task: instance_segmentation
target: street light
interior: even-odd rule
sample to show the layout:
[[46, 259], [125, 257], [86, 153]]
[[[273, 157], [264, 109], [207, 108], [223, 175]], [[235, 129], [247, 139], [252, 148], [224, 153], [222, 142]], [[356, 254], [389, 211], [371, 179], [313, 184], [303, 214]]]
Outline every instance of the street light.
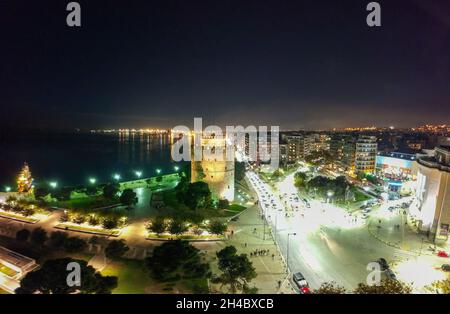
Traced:
[[156, 173], [159, 174], [161, 173], [161, 169], [156, 169]]
[[56, 181], [53, 181], [49, 183], [50, 187], [54, 188], [53, 189], [57, 187], [57, 185], [58, 185]]
[[121, 178], [122, 177], [118, 174], [114, 174], [113, 177], [115, 180], [119, 181]]
[[91, 184], [95, 184], [96, 182], [96, 178], [91, 177], [90, 179], [89, 177], [89, 181]]
[[6, 186], [5, 189], [6, 192], [10, 192], [11, 191], [11, 187], [10, 186]]
[[178, 167], [180, 166], [174, 166], [174, 170], [177, 172], [178, 172], [180, 168]]
[[296, 233], [288, 233], [287, 236], [287, 255], [286, 259], [287, 267], [287, 273], [289, 273], [289, 240], [291, 235], [296, 236]]
[[135, 171], [135, 174], [139, 179], [142, 175], [142, 171]]

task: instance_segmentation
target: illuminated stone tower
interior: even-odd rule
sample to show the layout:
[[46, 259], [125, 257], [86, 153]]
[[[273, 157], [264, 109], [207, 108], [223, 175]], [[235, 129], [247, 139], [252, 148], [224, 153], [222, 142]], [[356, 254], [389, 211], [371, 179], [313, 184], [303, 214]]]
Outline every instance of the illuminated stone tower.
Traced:
[[[217, 156], [218, 158], [211, 159], [206, 157], [204, 153], [201, 161], [195, 161], [193, 156], [191, 160], [191, 182], [203, 181], [207, 183], [214, 197], [218, 199], [226, 199], [230, 201], [234, 201], [234, 149], [233, 151], [232, 158], [226, 158], [226, 151], [227, 145], [232, 145], [224, 138], [214, 138], [215, 135], [207, 136], [204, 133], [200, 141], [202, 150], [202, 152], [209, 151]], [[195, 151], [192, 148], [192, 153]]]

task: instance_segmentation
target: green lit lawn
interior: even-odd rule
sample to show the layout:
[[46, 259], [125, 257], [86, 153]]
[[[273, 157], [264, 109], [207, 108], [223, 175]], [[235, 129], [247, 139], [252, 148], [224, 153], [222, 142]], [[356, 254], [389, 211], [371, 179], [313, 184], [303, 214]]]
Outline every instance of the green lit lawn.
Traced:
[[355, 189], [354, 193], [355, 197], [355, 202], [360, 202], [368, 200], [372, 198], [373, 197], [371, 197], [360, 191], [356, 189]]
[[62, 208], [73, 209], [91, 209], [109, 206], [115, 205], [119, 203], [118, 200], [107, 199], [101, 196], [86, 196], [80, 197], [75, 198], [65, 201], [61, 201], [50, 203], [50, 205]]
[[123, 259], [111, 262], [102, 272], [103, 275], [116, 276], [118, 277], [118, 287], [112, 293], [119, 294], [141, 294], [148, 293], [146, 288], [150, 288], [156, 284], [155, 281], [150, 278], [144, 267], [144, 262], [140, 260], [132, 260]]

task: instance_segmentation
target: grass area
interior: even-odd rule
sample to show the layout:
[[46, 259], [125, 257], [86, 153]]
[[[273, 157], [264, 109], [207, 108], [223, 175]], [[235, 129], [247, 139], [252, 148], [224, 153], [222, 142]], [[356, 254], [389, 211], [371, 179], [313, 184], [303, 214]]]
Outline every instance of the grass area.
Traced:
[[355, 198], [355, 202], [360, 202], [368, 200], [372, 198], [372, 197], [369, 196], [357, 189], [355, 189], [354, 194]]
[[42, 258], [39, 260], [39, 264], [43, 264], [46, 261], [52, 259], [57, 259], [62, 258], [69, 257], [73, 259], [83, 260], [87, 262], [95, 255], [92, 253], [83, 252], [69, 253], [63, 250], [59, 250], [51, 249], [53, 250], [49, 250], [43, 254]]
[[136, 260], [121, 259], [111, 262], [102, 272], [103, 275], [114, 276], [118, 276], [118, 287], [112, 292], [115, 294], [141, 294], [148, 293], [149, 287], [155, 287], [155, 281], [150, 278], [149, 274], [145, 271], [144, 261]]
[[34, 218], [30, 217], [27, 217], [20, 215], [8, 212], [1, 211], [0, 213], [0, 217], [6, 218], [29, 223], [35, 223], [39, 221], [39, 219]]
[[201, 235], [199, 236], [191, 234], [180, 235], [164, 234], [160, 234], [158, 235], [154, 233], [149, 233], [147, 237], [148, 238], [163, 239], [167, 239], [172, 238], [186, 240], [221, 240], [226, 238], [224, 236], [216, 235]]
[[56, 224], [55, 228], [60, 229], [73, 231], [80, 232], [96, 234], [102, 235], [117, 236], [120, 234], [120, 230], [110, 230], [91, 227], [81, 226], [69, 224], [62, 223], [57, 225]]
[[75, 198], [65, 201], [52, 202], [47, 205], [51, 206], [70, 209], [93, 209], [102, 207], [111, 206], [115, 205], [119, 203], [117, 199], [108, 199], [101, 196], [86, 196], [84, 197], [79, 197]]
[[182, 218], [187, 220], [191, 217], [200, 215], [207, 219], [226, 217], [232, 216], [239, 212], [243, 211], [247, 207], [237, 204], [232, 204], [228, 210], [219, 210], [214, 208], [200, 209], [195, 211], [190, 209], [185, 205], [178, 201], [175, 190], [163, 191], [163, 200], [167, 207], [160, 214], [166, 217], [171, 218]]
[[12, 278], [19, 273], [18, 272], [3, 264], [0, 264], [0, 272], [11, 278]]

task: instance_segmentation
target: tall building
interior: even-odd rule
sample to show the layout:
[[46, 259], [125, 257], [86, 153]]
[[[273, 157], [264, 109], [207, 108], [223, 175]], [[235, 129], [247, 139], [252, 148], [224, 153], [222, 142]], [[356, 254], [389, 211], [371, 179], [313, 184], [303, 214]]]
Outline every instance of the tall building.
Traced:
[[355, 174], [362, 173], [368, 173], [372, 174], [375, 173], [375, 169], [377, 150], [377, 139], [375, 136], [371, 136], [361, 135], [358, 139], [356, 143], [355, 152]]
[[410, 208], [409, 214], [417, 220], [417, 225], [419, 229], [427, 234], [429, 239], [439, 242], [448, 242], [448, 235], [450, 223], [450, 146], [436, 146], [434, 156], [423, 156], [418, 158], [418, 168], [416, 192], [416, 196], [414, 201]]
[[[234, 157], [227, 161], [226, 150], [228, 145], [231, 145], [226, 138], [217, 138], [213, 135], [207, 135], [203, 134], [200, 143], [203, 152], [211, 148], [211, 153], [217, 153], [220, 157], [213, 159], [203, 157], [201, 161], [195, 161], [194, 157], [191, 160], [191, 182], [203, 181], [207, 183], [214, 197], [218, 199], [226, 199], [230, 201], [234, 201]], [[195, 152], [193, 148], [191, 152]]]
[[288, 148], [288, 152], [287, 157], [288, 163], [294, 163], [302, 159], [310, 153], [310, 139], [308, 136], [298, 135], [290, 135], [285, 137], [287, 144]]
[[349, 137], [348, 135], [340, 134], [333, 134], [331, 137], [329, 144], [329, 148], [331, 156], [337, 161], [342, 161], [344, 156], [344, 147]]
[[356, 139], [352, 137], [349, 137], [345, 139], [345, 142], [342, 151], [342, 163], [345, 167], [346, 171], [350, 173], [353, 173], [355, 168], [355, 157], [356, 143]]

